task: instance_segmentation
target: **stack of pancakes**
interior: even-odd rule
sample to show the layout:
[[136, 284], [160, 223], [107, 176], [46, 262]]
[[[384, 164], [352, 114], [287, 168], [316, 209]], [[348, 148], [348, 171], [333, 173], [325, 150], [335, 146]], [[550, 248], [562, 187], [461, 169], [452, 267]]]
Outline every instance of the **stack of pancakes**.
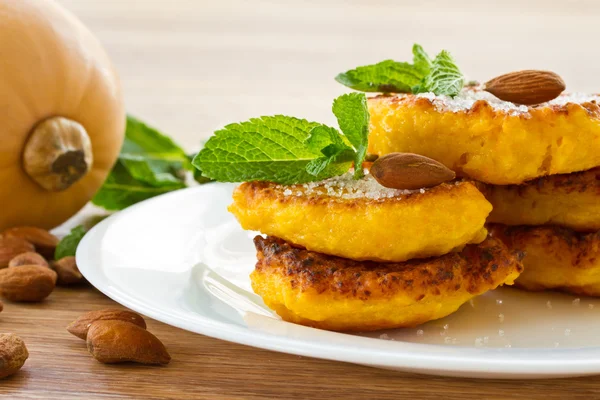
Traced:
[[600, 126], [599, 96], [564, 94], [549, 102], [533, 107], [504, 102], [476, 88], [467, 88], [455, 100], [429, 94], [419, 95], [380, 96], [369, 99], [371, 123], [369, 152], [379, 155], [395, 152], [419, 153], [441, 162], [464, 178], [473, 180], [494, 207], [488, 219], [492, 234], [506, 243], [513, 250], [526, 253], [523, 263], [525, 270], [516, 282], [520, 287], [530, 290], [554, 289], [594, 296], [600, 295], [600, 206]]
[[229, 209], [246, 229], [259, 231], [269, 236], [254, 238], [259, 260], [251, 277], [254, 291], [285, 320], [330, 330], [357, 331], [413, 326], [448, 315], [473, 297], [504, 284], [512, 284], [522, 271], [520, 252], [512, 252], [499, 240], [488, 235], [484, 225], [492, 207], [474, 183], [462, 180], [441, 184], [428, 189], [400, 190], [385, 188], [368, 174], [362, 180], [353, 180], [352, 172], [328, 180], [300, 185], [281, 185], [265, 182], [246, 182], [236, 189]]

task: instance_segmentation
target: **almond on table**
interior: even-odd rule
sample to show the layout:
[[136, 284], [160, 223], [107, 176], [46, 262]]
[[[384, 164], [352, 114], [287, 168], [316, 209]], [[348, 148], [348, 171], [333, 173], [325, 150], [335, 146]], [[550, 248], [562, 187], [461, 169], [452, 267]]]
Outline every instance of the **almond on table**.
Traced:
[[146, 330], [146, 324], [144, 318], [140, 315], [132, 311], [124, 309], [111, 309], [105, 309], [87, 312], [67, 326], [67, 331], [75, 336], [85, 340], [89, 329], [92, 323], [96, 321], [109, 320], [119, 320], [131, 323], [140, 327]]
[[25, 265], [38, 265], [42, 266], [49, 267], [47, 260], [40, 254], [35, 252], [29, 252], [23, 253], [18, 255], [9, 261], [8, 267], [15, 267]]
[[35, 246], [37, 252], [50, 259], [54, 256], [55, 249], [59, 242], [58, 238], [46, 230], [40, 228], [28, 226], [18, 227], [10, 228], [2, 232], [2, 235], [6, 237], [14, 237], [23, 239], [29, 242]]
[[11, 267], [0, 270], [0, 296], [12, 301], [19, 302], [38, 302], [42, 301], [51, 294], [55, 287], [57, 276], [56, 272], [45, 266], [33, 265], [27, 265], [23, 266]]
[[97, 360], [102, 363], [109, 363], [134, 362], [143, 364], [158, 365], [165, 365], [169, 363], [171, 358], [167, 350], [160, 340], [150, 332], [139, 326], [122, 320], [97, 320], [91, 324], [88, 331], [86, 341], [89, 353]]
[[0, 236], [0, 269], [8, 267], [10, 261], [19, 255], [25, 253], [34, 252], [35, 248], [33, 244], [26, 240], [22, 238], [18, 237], [12, 237]]
[[57, 273], [57, 283], [60, 285], [72, 285], [80, 283], [85, 281], [85, 279], [78, 269], [74, 255], [63, 258], [59, 260], [53, 261], [51, 265], [52, 269]]

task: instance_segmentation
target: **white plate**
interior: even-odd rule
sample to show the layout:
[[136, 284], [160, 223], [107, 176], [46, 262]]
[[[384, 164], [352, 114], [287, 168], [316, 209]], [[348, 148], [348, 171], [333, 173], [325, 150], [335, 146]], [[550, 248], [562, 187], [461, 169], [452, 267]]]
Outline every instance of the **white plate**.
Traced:
[[183, 329], [225, 340], [281, 352], [399, 370], [440, 375], [489, 378], [530, 378], [587, 375], [600, 373], [600, 300], [581, 298], [555, 293], [527, 293], [512, 289], [501, 289], [479, 297], [445, 319], [434, 321], [417, 328], [353, 335], [323, 331], [284, 322], [274, 315], [251, 290], [248, 276], [255, 264], [255, 253], [251, 239], [255, 233], [243, 231], [225, 208], [231, 201], [232, 185], [208, 184], [160, 196], [134, 206], [105, 220], [86, 235], [77, 252], [77, 261], [81, 271], [92, 284], [115, 301], [152, 318]]

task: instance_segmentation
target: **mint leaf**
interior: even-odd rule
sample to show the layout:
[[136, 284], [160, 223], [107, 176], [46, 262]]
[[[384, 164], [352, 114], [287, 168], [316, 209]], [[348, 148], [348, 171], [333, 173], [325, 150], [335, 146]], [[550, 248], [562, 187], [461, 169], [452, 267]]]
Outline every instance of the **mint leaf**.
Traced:
[[415, 68], [423, 77], [427, 75], [430, 71], [432, 66], [432, 61], [422, 47], [418, 44], [414, 44], [412, 49], [413, 55], [413, 64]]
[[349, 93], [341, 96], [335, 99], [333, 105], [333, 112], [337, 119], [340, 127], [345, 136], [354, 147], [355, 151], [354, 164], [355, 168], [354, 177], [356, 179], [362, 178], [364, 174], [362, 164], [366, 155], [368, 143], [369, 122], [370, 118], [368, 109], [366, 96], [362, 93]]
[[93, 203], [108, 210], [121, 210], [140, 201], [174, 190], [185, 188], [185, 172], [193, 169], [190, 160], [186, 154], [172, 139], [133, 117], [128, 115], [125, 140], [117, 162], [100, 190], [93, 199]]
[[341, 162], [346, 163], [353, 160], [355, 151], [351, 146], [347, 138], [341, 135], [338, 130], [324, 125], [320, 125], [312, 129], [309, 137], [306, 142], [307, 146], [311, 151], [320, 152], [323, 156], [308, 163], [306, 169], [308, 173], [314, 176], [319, 176], [332, 162]]
[[107, 179], [99, 191], [92, 200], [93, 204], [114, 211], [121, 210], [139, 202], [180, 188], [179, 186], [169, 185], [157, 186], [144, 182], [133, 177], [121, 161], [118, 161], [112, 170]]
[[211, 178], [205, 177], [200, 169], [195, 169], [193, 173], [193, 177], [196, 182], [200, 184], [203, 184], [213, 182], [213, 181]]
[[334, 101], [333, 108], [343, 134], [334, 128], [305, 120], [281, 115], [257, 118], [241, 123], [227, 125], [224, 129], [217, 131], [193, 160], [194, 166], [201, 170], [204, 177], [225, 182], [233, 182], [263, 180], [285, 184], [294, 184], [321, 180], [347, 172], [353, 161], [357, 167], [354, 178], [363, 177], [362, 164], [366, 155], [368, 136], [369, 116], [365, 94], [353, 93], [340, 96]]
[[163, 134], [132, 116], [127, 116], [126, 140], [122, 149], [122, 154], [135, 155], [143, 156], [152, 159], [175, 161], [182, 163], [186, 168], [191, 169], [191, 166], [186, 154], [181, 147], [176, 144], [171, 138]]
[[464, 77], [449, 52], [442, 50], [433, 61], [430, 72], [423, 80], [423, 81], [415, 91], [417, 93], [432, 92], [438, 95], [455, 96], [459, 94], [464, 85]]
[[[306, 140], [306, 144], [309, 150], [315, 153], [321, 153], [327, 156], [332, 155], [331, 150], [331, 146], [334, 148], [339, 148], [340, 150], [347, 149], [352, 149], [351, 145], [345, 137], [341, 135], [337, 129], [323, 125], [318, 125], [311, 130], [309, 136]], [[328, 147], [330, 151], [325, 151]]]
[[[198, 168], [195, 167], [193, 173], [193, 177], [196, 182], [200, 184], [203, 184], [208, 183], [213, 181], [213, 180], [204, 176], [203, 177], [202, 171]], [[188, 159], [191, 163], [197, 154], [198, 153], [193, 153], [195, 154], [188, 154]]]
[[[308, 164], [324, 155], [321, 152], [309, 147], [306, 143], [312, 130], [321, 124], [281, 115], [267, 117], [255, 118], [245, 122], [228, 125], [219, 131], [206, 143], [205, 148], [193, 159], [193, 164], [202, 171], [204, 176], [222, 182], [237, 182], [263, 180], [286, 184], [293, 184], [319, 180], [345, 173], [351, 167], [349, 162], [328, 163], [316, 176], [307, 171]], [[310, 168], [313, 173], [317, 170]]]
[[75, 256], [77, 247], [83, 238], [87, 231], [82, 225], [80, 225], [72, 229], [68, 235], [61, 239], [56, 248], [55, 253], [55, 259], [58, 260], [68, 256]]
[[420, 83], [424, 75], [414, 66], [408, 63], [387, 60], [373, 65], [363, 66], [357, 68], [337, 75], [335, 79], [340, 83], [355, 90], [366, 92], [411, 93], [411, 88]]
[[418, 93], [431, 92], [437, 95], [455, 96], [459, 94], [464, 85], [464, 78], [455, 62], [447, 51], [440, 52], [433, 61], [429, 57], [420, 44], [414, 44], [412, 49], [413, 55], [413, 64], [387, 60], [377, 64], [359, 67], [336, 76], [337, 81], [353, 89], [364, 92]]
[[156, 187], [165, 186], [172, 186], [178, 188], [185, 188], [184, 179], [185, 171], [193, 169], [186, 154], [173, 140], [151, 127], [131, 116], [128, 116], [125, 140], [119, 158], [122, 164], [133, 178]]
[[330, 157], [320, 157], [322, 158], [315, 159], [310, 162], [306, 165], [306, 170], [310, 175], [314, 176], [318, 176], [330, 165], [334, 158]]
[[162, 160], [155, 160], [149, 159], [143, 156], [138, 157], [129, 155], [123, 155], [118, 158], [129, 172], [133, 178], [156, 187], [167, 186], [172, 186], [178, 188], [182, 188], [186, 186], [184, 181], [185, 171], [182, 163]]

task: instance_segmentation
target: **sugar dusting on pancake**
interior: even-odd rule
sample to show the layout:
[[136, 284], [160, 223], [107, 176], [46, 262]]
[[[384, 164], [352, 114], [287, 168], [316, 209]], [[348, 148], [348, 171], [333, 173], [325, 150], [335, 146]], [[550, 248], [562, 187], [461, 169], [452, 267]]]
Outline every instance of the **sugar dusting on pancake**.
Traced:
[[400, 190], [387, 188], [378, 183], [369, 172], [366, 168], [364, 178], [357, 180], [354, 179], [352, 170], [342, 175], [330, 178], [322, 181], [305, 183], [301, 185], [294, 185], [288, 186], [278, 185], [278, 189], [283, 189], [284, 196], [302, 196], [319, 195], [349, 199], [354, 199], [365, 198], [375, 200], [390, 198], [395, 198], [416, 193], [424, 193], [428, 189], [408, 190]]
[[563, 106], [570, 103], [576, 104], [593, 103], [600, 103], [600, 96], [595, 94], [573, 93], [566, 93], [549, 102], [534, 106], [519, 105], [514, 103], [501, 100], [489, 93], [483, 90], [479, 87], [467, 87], [457, 96], [453, 98], [446, 96], [439, 96], [432, 93], [424, 93], [416, 95], [416, 97], [425, 98], [431, 101], [438, 111], [444, 111], [457, 112], [470, 110], [477, 101], [486, 101], [495, 111], [503, 111], [512, 115], [527, 114], [533, 107], [538, 108], [552, 106]]

